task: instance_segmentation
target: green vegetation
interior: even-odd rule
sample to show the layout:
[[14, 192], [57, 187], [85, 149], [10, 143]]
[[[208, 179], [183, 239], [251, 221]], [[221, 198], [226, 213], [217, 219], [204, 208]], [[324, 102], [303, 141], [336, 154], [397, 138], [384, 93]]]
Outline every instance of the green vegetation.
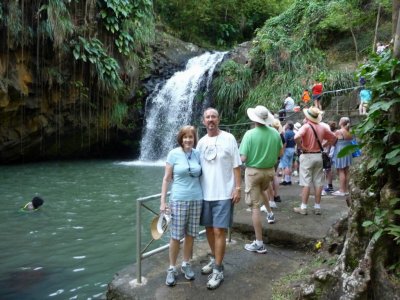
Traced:
[[231, 60], [227, 60], [221, 67], [220, 75], [213, 81], [213, 87], [216, 104], [220, 109], [220, 113], [225, 117], [230, 118], [235, 117], [234, 113], [235, 109], [244, 99], [250, 87], [251, 79], [251, 70], [246, 66], [238, 64]]
[[129, 0], [109, 0], [100, 2], [101, 4], [100, 15], [104, 23], [105, 29], [114, 35], [114, 42], [119, 52], [127, 57], [131, 52], [146, 46], [153, 39], [154, 31], [152, 8], [152, 0], [140, 0], [133, 2]]
[[[232, 84], [230, 74], [221, 73], [218, 79], [220, 87], [225, 87], [219, 92], [216, 103], [219, 110], [233, 109], [228, 114], [231, 118], [228, 122], [245, 121], [245, 108], [261, 104], [275, 112], [280, 108], [287, 93], [291, 92], [296, 102], [300, 102], [302, 91], [306, 88], [310, 89], [314, 80], [318, 78], [323, 82], [325, 91], [329, 91], [352, 87], [358, 84], [354, 76], [354, 60], [361, 54], [371, 53], [373, 41], [373, 31], [366, 33], [364, 28], [371, 28], [375, 25], [377, 8], [379, 3], [375, 1], [346, 1], [307, 1], [297, 0], [280, 15], [266, 21], [264, 26], [256, 31], [256, 36], [253, 40], [253, 44], [250, 67], [252, 80], [250, 84], [241, 86], [242, 101], [233, 101], [230, 94], [224, 91], [235, 89], [227, 87]], [[350, 60], [351, 68], [335, 69], [335, 65], [339, 63], [345, 63], [341, 54], [337, 54], [327, 51], [327, 44], [349, 41], [351, 48], [342, 50]], [[383, 4], [382, 15], [388, 17], [390, 10], [390, 1], [379, 1]], [[324, 97], [324, 102], [329, 104], [331, 93]], [[353, 17], [351, 24], [342, 21]], [[386, 36], [386, 31], [380, 35]], [[347, 55], [350, 51], [354, 55]]]
[[237, 0], [206, 0], [202, 1], [194, 0], [156, 0], [154, 3], [156, 13], [159, 17], [161, 22], [171, 29], [172, 32], [182, 39], [202, 46], [215, 47], [228, 47], [252, 38], [254, 30], [262, 26], [265, 21], [271, 17], [277, 15], [286, 9], [294, 0], [249, 0], [245, 1]]
[[[400, 159], [400, 148], [399, 139], [400, 127], [397, 113], [400, 106], [400, 61], [392, 56], [392, 51], [386, 51], [382, 56], [372, 55], [366, 63], [360, 67], [358, 75], [366, 78], [369, 88], [374, 93], [368, 115], [362, 123], [358, 125], [355, 131], [362, 141], [363, 150], [367, 152], [368, 158], [360, 167], [363, 173], [364, 187], [370, 192], [378, 194], [388, 182], [392, 188], [397, 188], [399, 183]], [[384, 238], [391, 240], [400, 246], [400, 227], [399, 223], [400, 209], [400, 199], [394, 195], [385, 202], [380, 201], [373, 212], [368, 213], [370, 220], [363, 221], [362, 226], [368, 229], [374, 241]], [[393, 257], [394, 261], [389, 269], [400, 279], [400, 262]]]
[[81, 60], [86, 63], [89, 62], [95, 66], [95, 71], [93, 77], [97, 76], [99, 79], [99, 85], [103, 85], [114, 90], [118, 90], [122, 85], [122, 81], [119, 76], [119, 66], [117, 61], [113, 58], [108, 55], [105, 51], [103, 45], [101, 41], [95, 38], [89, 41], [82, 37], [79, 37], [78, 41], [75, 45], [73, 51], [74, 58], [77, 60]]
[[111, 124], [121, 128], [122, 126], [123, 128], [123, 122], [126, 118], [128, 113], [129, 106], [125, 103], [115, 103], [113, 107], [111, 117]]
[[284, 276], [275, 282], [272, 288], [272, 300], [280, 300], [297, 299], [296, 290], [295, 286], [299, 286], [300, 281], [301, 282], [316, 270], [328, 265], [332, 265], [333, 263], [332, 259], [328, 260], [318, 254], [313, 260], [301, 266], [292, 273]]
[[[289, 91], [296, 101], [300, 103], [300, 97], [303, 90], [312, 86], [314, 79], [318, 78], [323, 81], [325, 90], [336, 90], [355, 86], [353, 70], [336, 70], [332, 68], [332, 62], [325, 51], [326, 43], [333, 43], [332, 36], [337, 37], [349, 28], [339, 27], [332, 21], [346, 18], [347, 11], [339, 11], [331, 8], [334, 4], [339, 5], [342, 1], [295, 1], [288, 9], [278, 16], [268, 20], [263, 27], [257, 30], [256, 36], [253, 40], [253, 46], [250, 65], [252, 73], [252, 82], [244, 87], [240, 94], [241, 98], [232, 102], [230, 93], [219, 92], [217, 104], [219, 109], [227, 109], [225, 103], [232, 103], [227, 107], [232, 110], [226, 114], [232, 116], [231, 123], [237, 120], [245, 121], [245, 108], [261, 104], [276, 112], [282, 106], [282, 101]], [[375, 3], [366, 14], [369, 18], [358, 19], [359, 23], [353, 30], [354, 35], [361, 34], [362, 28], [371, 25]], [[228, 85], [241, 85], [233, 80], [229, 74], [225, 79], [219, 79], [220, 82], [225, 81], [224, 90], [229, 91]], [[362, 4], [354, 1], [350, 5], [356, 12], [363, 8]], [[329, 95], [323, 100], [330, 102]], [[349, 31], [347, 39], [352, 39]], [[221, 77], [226, 76], [222, 71]], [[356, 54], [359, 50], [354, 50]]]
[[[0, 53], [14, 52], [29, 53], [35, 58], [27, 68], [37, 73], [31, 75], [44, 81], [37, 83], [45, 87], [61, 90], [68, 97], [78, 97], [67, 101], [81, 102], [80, 109], [85, 107], [90, 110], [81, 111], [90, 116], [96, 115], [100, 119], [105, 119], [100, 114], [106, 114], [112, 109], [113, 103], [121, 103], [127, 100], [131, 90], [135, 88], [138, 82], [138, 76], [146, 72], [151, 55], [150, 45], [154, 38], [154, 28], [153, 6], [151, 0], [102, 0], [98, 1], [88, 0], [76, 0], [72, 1], [54, 0], [21, 2], [5, 0], [0, 4], [0, 34], [3, 38]], [[75, 82], [81, 82], [81, 87], [76, 87]], [[3, 83], [9, 85], [9, 81], [1, 79]], [[86, 90], [88, 94], [81, 94], [81, 90]], [[6, 91], [8, 86], [3, 86]], [[5, 66], [10, 62], [6, 61]]]
[[373, 94], [373, 100], [367, 118], [357, 127], [356, 132], [359, 137], [364, 140], [363, 146], [368, 149], [371, 159], [366, 167], [375, 184], [372, 188], [378, 191], [383, 185], [382, 178], [387, 178], [391, 176], [390, 171], [400, 171], [400, 144], [396, 143], [396, 139], [400, 131], [400, 125], [397, 118], [390, 117], [390, 110], [399, 105], [400, 101], [400, 61], [392, 57], [391, 51], [386, 51], [383, 56], [372, 55], [366, 64], [362, 65], [358, 73], [359, 76], [364, 76], [368, 84], [368, 88], [372, 90]]

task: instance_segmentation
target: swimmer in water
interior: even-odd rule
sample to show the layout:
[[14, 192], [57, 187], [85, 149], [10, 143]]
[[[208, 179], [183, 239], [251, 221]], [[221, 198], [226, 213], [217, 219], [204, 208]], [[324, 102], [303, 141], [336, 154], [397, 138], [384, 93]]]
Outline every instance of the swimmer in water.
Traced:
[[44, 200], [40, 197], [35, 197], [23, 207], [22, 210], [27, 211], [32, 211], [37, 210], [42, 204], [43, 206]]

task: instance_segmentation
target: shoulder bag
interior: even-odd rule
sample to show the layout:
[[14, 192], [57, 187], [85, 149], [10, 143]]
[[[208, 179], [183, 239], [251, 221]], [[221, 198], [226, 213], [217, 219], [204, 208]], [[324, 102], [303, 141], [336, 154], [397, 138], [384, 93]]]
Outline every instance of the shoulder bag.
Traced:
[[312, 129], [317, 140], [320, 148], [321, 150], [322, 155], [323, 167], [325, 169], [330, 169], [331, 167], [331, 160], [328, 154], [325, 152], [324, 151], [320, 141], [315, 130], [311, 124], [309, 124]]

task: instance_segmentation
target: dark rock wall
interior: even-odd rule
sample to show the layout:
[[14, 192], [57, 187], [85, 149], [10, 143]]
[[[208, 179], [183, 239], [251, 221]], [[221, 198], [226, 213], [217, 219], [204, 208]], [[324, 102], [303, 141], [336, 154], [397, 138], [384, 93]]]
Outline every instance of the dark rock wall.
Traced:
[[[162, 33], [157, 33], [157, 38], [153, 46], [154, 51], [147, 74], [139, 74], [138, 78], [143, 78], [136, 86], [127, 102], [129, 107], [128, 120], [123, 121], [130, 125], [117, 127], [110, 122], [111, 104], [98, 95], [98, 88], [94, 82], [91, 89], [83, 89], [79, 85], [50, 83], [42, 78], [35, 77], [36, 73], [35, 54], [29, 50], [0, 53], [0, 164], [27, 162], [40, 160], [102, 157], [135, 158], [140, 142], [146, 96], [153, 90], [155, 85], [170, 77], [176, 71], [184, 67], [187, 59], [199, 54], [203, 51], [194, 45], [186, 43]], [[85, 73], [78, 74], [74, 69], [74, 62], [63, 62], [60, 72], [72, 74], [76, 83], [85, 76]]]

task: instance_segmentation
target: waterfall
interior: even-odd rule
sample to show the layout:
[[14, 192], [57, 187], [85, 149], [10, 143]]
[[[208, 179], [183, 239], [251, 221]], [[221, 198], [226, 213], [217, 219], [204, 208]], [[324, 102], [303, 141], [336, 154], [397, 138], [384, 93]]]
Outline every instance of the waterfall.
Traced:
[[205, 86], [205, 95], [211, 83], [214, 70], [217, 64], [221, 62], [226, 52], [217, 52], [211, 53], [207, 52], [199, 56], [193, 58], [188, 61], [185, 70], [176, 72], [159, 90], [151, 94], [146, 101], [146, 112], [145, 114], [146, 122], [141, 144], [140, 161], [150, 161], [164, 158], [168, 153], [176, 144], [176, 134], [181, 126], [192, 124], [195, 98], [201, 88]]

